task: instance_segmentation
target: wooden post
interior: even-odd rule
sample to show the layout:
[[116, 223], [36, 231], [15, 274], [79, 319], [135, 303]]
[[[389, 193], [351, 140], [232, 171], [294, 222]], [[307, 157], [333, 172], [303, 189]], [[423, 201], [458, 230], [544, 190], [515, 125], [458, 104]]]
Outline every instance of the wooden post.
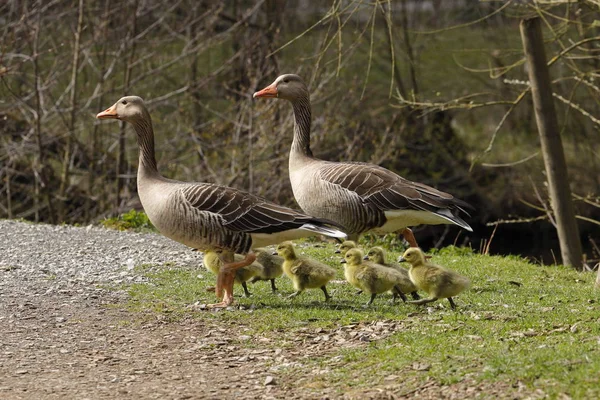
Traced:
[[572, 266], [579, 270], [582, 270], [582, 251], [578, 228], [573, 207], [565, 158], [553, 101], [553, 97], [549, 72], [547, 64], [541, 27], [540, 18], [521, 20], [520, 29], [528, 70], [534, 108], [548, 182], [549, 192], [552, 207], [556, 220], [563, 264]]

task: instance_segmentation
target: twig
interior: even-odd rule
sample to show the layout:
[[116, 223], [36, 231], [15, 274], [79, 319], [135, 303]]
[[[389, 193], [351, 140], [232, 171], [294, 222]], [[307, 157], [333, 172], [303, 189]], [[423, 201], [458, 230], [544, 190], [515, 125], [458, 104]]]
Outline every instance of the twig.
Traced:
[[523, 159], [510, 163], [497, 164], [485, 163], [481, 163], [481, 166], [486, 167], [494, 168], [505, 167], [512, 167], [526, 162], [538, 156], [539, 155], [539, 151]]

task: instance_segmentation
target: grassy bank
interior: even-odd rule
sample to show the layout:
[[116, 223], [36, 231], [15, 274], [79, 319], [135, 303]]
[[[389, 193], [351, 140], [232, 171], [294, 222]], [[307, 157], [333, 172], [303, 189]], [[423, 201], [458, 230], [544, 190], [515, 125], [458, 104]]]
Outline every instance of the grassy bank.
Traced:
[[[339, 270], [336, 280], [328, 286], [334, 300], [325, 304], [320, 290], [308, 291], [292, 301], [284, 297], [293, 292], [289, 279], [277, 279], [280, 295], [271, 294], [269, 283], [261, 282], [250, 286], [253, 297], [236, 297], [239, 308], [217, 312], [200, 310], [189, 305], [215, 301], [213, 294], [205, 290], [215, 283], [214, 276], [200, 267], [196, 269], [182, 268], [175, 265], [144, 265], [136, 267], [149, 281], [124, 287], [130, 295], [126, 307], [144, 317], [173, 319], [194, 317], [200, 323], [234, 323], [241, 333], [239, 345], [281, 348], [308, 348], [319, 346], [320, 352], [297, 363], [274, 365], [281, 377], [282, 383], [298, 390], [318, 393], [321, 387], [334, 387], [340, 393], [386, 390], [402, 395], [433, 385], [449, 389], [460, 385], [509, 396], [531, 394], [553, 398], [565, 395], [575, 398], [591, 398], [600, 396], [600, 360], [597, 356], [600, 337], [598, 294], [593, 291], [594, 275], [575, 272], [567, 267], [534, 265], [518, 257], [482, 256], [467, 249], [445, 248], [434, 255], [434, 261], [469, 276], [473, 282], [471, 290], [455, 298], [458, 308], [456, 312], [450, 310], [447, 302], [433, 303], [432, 307], [418, 307], [408, 304], [389, 304], [389, 296], [380, 296], [370, 308], [363, 307], [368, 295], [356, 295], [355, 290], [343, 281], [343, 269], [333, 244], [305, 242], [298, 245], [302, 252], [329, 264]], [[390, 257], [395, 258], [399, 253], [390, 252]], [[236, 286], [236, 294], [243, 292]]]

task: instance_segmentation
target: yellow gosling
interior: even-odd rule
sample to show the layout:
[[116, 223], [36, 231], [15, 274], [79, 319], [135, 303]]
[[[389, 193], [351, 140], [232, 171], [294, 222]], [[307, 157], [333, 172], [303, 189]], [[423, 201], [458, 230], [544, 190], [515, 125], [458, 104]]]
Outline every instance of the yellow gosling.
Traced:
[[439, 299], [447, 298], [452, 308], [457, 308], [452, 298], [466, 289], [470, 286], [470, 280], [466, 277], [459, 274], [453, 271], [445, 269], [444, 267], [427, 262], [425, 255], [420, 248], [409, 248], [398, 261], [401, 262], [405, 261], [410, 263], [409, 276], [413, 283], [420, 289], [426, 292], [431, 297], [423, 299], [409, 302], [415, 304], [424, 304], [436, 301]]
[[345, 253], [349, 250], [353, 248], [357, 248], [357, 246], [356, 242], [351, 240], [348, 240], [341, 243], [338, 248], [335, 252], [335, 254], [340, 254], [345, 255]]
[[412, 297], [416, 300], [421, 299], [417, 292], [418, 289], [410, 279], [409, 275], [408, 270], [397, 263], [390, 262], [386, 262], [386, 258], [384, 249], [380, 247], [372, 247], [367, 253], [365, 258], [372, 262], [376, 263], [395, 270], [400, 273], [403, 277], [403, 281], [399, 285], [403, 293], [410, 293]]
[[302, 293], [306, 289], [315, 288], [319, 288], [324, 292], [326, 302], [332, 297], [327, 293], [326, 284], [335, 277], [335, 270], [328, 266], [315, 260], [310, 259], [306, 257], [301, 257], [296, 255], [292, 242], [283, 242], [277, 246], [277, 254], [285, 259], [282, 266], [284, 272], [292, 281], [296, 292], [288, 298], [293, 298]]
[[257, 248], [253, 250], [257, 257], [256, 261], [261, 264], [263, 268], [259, 270], [257, 275], [252, 278], [251, 283], [254, 283], [258, 281], [270, 281], [272, 291], [274, 294], [277, 290], [275, 283], [275, 279], [279, 277], [284, 273], [282, 267], [284, 260], [282, 257], [272, 254], [272, 250], [265, 248]]
[[368, 261], [363, 260], [364, 256], [360, 249], [355, 248], [347, 251], [342, 262], [344, 266], [345, 279], [353, 286], [370, 294], [371, 296], [367, 306], [372, 304], [377, 295], [392, 290], [394, 295], [394, 302], [398, 295], [403, 301], [407, 300], [399, 286], [403, 280], [402, 274], [390, 268]]

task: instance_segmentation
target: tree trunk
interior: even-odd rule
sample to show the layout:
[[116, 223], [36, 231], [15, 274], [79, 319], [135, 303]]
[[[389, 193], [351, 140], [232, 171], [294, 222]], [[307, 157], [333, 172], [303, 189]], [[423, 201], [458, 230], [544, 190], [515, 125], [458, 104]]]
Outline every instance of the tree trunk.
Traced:
[[547, 177], [551, 203], [555, 216], [563, 264], [572, 266], [579, 270], [582, 270], [582, 249], [570, 191], [568, 173], [554, 105], [550, 77], [545, 54], [540, 18], [521, 20], [520, 28], [523, 45], [528, 67], [529, 78], [538, 129]]
[[65, 220], [68, 211], [67, 206], [68, 200], [65, 195], [67, 189], [69, 185], [70, 177], [70, 170], [72, 146], [73, 140], [75, 133], [75, 129], [77, 113], [77, 83], [79, 64], [80, 44], [80, 40], [83, 23], [83, 18], [84, 4], [83, 0], [79, 0], [78, 9], [78, 16], [77, 27], [75, 31], [75, 39], [73, 51], [72, 71], [71, 76], [70, 110], [69, 130], [66, 141], [61, 176], [61, 180], [58, 197], [59, 197], [58, 221], [61, 222]]

